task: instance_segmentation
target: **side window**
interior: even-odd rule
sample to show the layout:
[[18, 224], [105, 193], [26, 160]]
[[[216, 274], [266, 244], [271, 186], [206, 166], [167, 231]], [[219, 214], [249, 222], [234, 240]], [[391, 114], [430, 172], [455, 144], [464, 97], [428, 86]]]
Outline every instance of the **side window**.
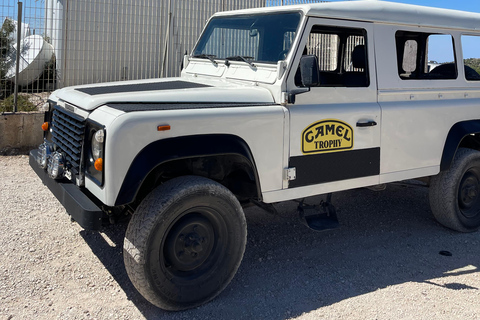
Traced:
[[480, 81], [480, 36], [473, 36], [463, 35], [461, 39], [462, 43], [463, 55], [463, 59], [464, 63], [466, 80], [471, 81]]
[[407, 40], [405, 43], [403, 56], [402, 67], [403, 71], [409, 74], [410, 74], [416, 71], [417, 67], [417, 60], [418, 44], [416, 40]]
[[308, 42], [306, 46], [307, 50], [306, 54], [311, 55], [316, 55], [318, 59], [319, 63], [319, 68], [320, 72], [334, 72], [338, 67], [339, 39], [338, 35], [334, 34], [316, 33], [312, 32], [309, 36]]
[[456, 79], [458, 75], [454, 52], [453, 39], [451, 35], [441, 34], [433, 34], [402, 31], [396, 32], [396, 41], [398, 74], [402, 80], [446, 79]]
[[[303, 51], [302, 55], [315, 55], [318, 59], [318, 64], [320, 79], [319, 87], [368, 87], [369, 83], [367, 59], [366, 32], [364, 29], [345, 28], [321, 26], [313, 26], [308, 38], [306, 46]], [[297, 86], [302, 87], [300, 70], [296, 72], [295, 83]]]

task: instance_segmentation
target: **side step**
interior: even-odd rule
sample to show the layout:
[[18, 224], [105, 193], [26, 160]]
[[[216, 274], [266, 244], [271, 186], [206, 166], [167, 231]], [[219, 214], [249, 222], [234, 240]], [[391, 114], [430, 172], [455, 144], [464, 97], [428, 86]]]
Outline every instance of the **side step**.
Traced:
[[306, 226], [315, 231], [324, 231], [334, 229], [339, 227], [340, 225], [337, 218], [335, 207], [331, 203], [331, 194], [328, 194], [326, 202], [322, 200], [319, 205], [308, 205], [304, 204], [304, 199], [299, 204], [297, 210], [299, 214], [300, 219]]

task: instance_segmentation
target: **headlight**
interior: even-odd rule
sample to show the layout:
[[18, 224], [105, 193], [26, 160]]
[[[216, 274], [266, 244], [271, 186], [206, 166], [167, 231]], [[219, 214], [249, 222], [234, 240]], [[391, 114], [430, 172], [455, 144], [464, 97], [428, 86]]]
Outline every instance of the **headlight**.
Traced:
[[105, 134], [103, 129], [99, 130], [94, 134], [93, 135], [91, 143], [91, 150], [94, 160], [96, 160], [103, 157], [104, 143]]
[[87, 126], [86, 130], [88, 137], [88, 142], [85, 150], [87, 154], [85, 158], [85, 169], [86, 176], [99, 186], [103, 186], [104, 175], [105, 155], [106, 131], [104, 126], [92, 120], [87, 120]]

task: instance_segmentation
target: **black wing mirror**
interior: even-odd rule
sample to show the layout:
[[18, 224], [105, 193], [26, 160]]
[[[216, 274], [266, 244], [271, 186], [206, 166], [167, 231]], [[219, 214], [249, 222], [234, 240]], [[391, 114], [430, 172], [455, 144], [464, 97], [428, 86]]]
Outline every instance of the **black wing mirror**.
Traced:
[[319, 85], [320, 83], [319, 67], [318, 58], [316, 55], [302, 55], [300, 62], [300, 68], [302, 85], [305, 87], [314, 87]]

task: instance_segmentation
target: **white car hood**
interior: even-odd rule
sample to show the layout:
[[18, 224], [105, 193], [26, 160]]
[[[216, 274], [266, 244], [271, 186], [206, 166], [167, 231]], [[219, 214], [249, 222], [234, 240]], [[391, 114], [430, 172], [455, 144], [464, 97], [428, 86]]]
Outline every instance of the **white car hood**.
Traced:
[[52, 96], [53, 101], [59, 99], [85, 110], [91, 110], [108, 103], [182, 103], [189, 102], [202, 103], [206, 102], [247, 103], [274, 103], [274, 100], [269, 90], [254, 85], [236, 84], [225, 81], [213, 79], [200, 79], [193, 81], [189, 79], [181, 78], [166, 78], [162, 79], [155, 79], [134, 81], [116, 82], [68, 87], [55, 91]]

